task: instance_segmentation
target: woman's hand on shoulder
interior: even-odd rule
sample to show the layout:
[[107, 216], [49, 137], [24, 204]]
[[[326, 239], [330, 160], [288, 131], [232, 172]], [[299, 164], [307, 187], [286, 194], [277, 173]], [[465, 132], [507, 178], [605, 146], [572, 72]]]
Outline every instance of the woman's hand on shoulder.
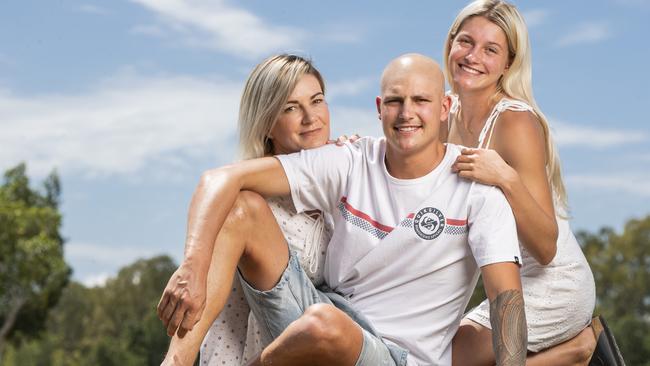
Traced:
[[456, 173], [461, 177], [487, 185], [499, 186], [500, 187], [516, 173], [504, 160], [497, 152], [493, 150], [472, 148], [463, 148], [461, 152], [452, 166], [452, 171]]
[[329, 140], [328, 139], [327, 144], [336, 144], [337, 146], [341, 146], [346, 142], [348, 142], [353, 143], [359, 139], [360, 139], [360, 137], [357, 133], [354, 134], [348, 137], [347, 135], [343, 135], [339, 136], [336, 140]]

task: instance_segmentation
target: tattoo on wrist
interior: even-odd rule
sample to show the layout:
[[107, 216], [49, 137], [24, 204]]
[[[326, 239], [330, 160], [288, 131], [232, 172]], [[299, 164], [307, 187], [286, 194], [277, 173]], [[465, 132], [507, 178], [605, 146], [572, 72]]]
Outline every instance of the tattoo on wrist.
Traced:
[[527, 327], [525, 315], [523, 297], [521, 291], [517, 290], [508, 290], [498, 294], [496, 298], [490, 304], [490, 319], [492, 327], [492, 331], [493, 347], [497, 365], [524, 365], [527, 351]]

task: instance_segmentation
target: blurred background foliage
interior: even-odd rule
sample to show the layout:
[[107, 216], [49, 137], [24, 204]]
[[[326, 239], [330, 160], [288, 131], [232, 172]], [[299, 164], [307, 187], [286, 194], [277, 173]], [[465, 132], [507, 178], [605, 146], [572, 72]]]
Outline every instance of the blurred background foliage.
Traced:
[[[28, 365], [59, 366], [94, 365], [102, 366], [123, 365], [159, 365], [167, 348], [168, 338], [155, 310], [160, 294], [177, 265], [168, 255], [142, 259], [121, 269], [116, 277], [109, 279], [104, 285], [90, 288], [69, 279], [71, 271], [63, 259], [63, 240], [60, 234], [61, 215], [58, 209], [61, 185], [55, 172], [45, 180], [41, 191], [30, 188], [23, 164], [6, 172], [0, 191], [0, 364], [8, 366]], [[642, 219], [629, 220], [621, 234], [605, 227], [596, 233], [580, 232], [576, 234], [592, 267], [597, 287], [597, 302], [596, 313], [604, 315], [614, 333], [628, 365], [650, 365], [650, 216]], [[468, 307], [478, 304], [485, 296], [480, 282]]]

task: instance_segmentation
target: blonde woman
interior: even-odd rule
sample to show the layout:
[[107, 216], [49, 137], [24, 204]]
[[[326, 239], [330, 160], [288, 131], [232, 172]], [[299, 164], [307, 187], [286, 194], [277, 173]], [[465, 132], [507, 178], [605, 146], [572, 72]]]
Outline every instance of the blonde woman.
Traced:
[[[257, 65], [248, 78], [242, 95], [239, 114], [240, 152], [243, 159], [250, 159], [273, 155], [291, 153], [324, 145], [329, 139], [329, 112], [325, 97], [325, 85], [321, 75], [311, 62], [299, 56], [282, 54], [270, 57]], [[186, 335], [183, 323], [178, 333], [184, 337], [174, 335], [164, 364], [192, 365], [200, 348], [201, 354], [201, 365], [238, 365], [246, 362], [271, 341], [258, 331], [258, 323], [249, 312], [249, 308], [243, 296], [240, 282], [231, 278], [234, 271], [230, 271], [230, 277], [224, 279], [209, 261], [210, 255], [200, 258], [187, 258], [172, 277], [166, 290], [179, 293], [185, 284], [200, 282], [205, 286], [207, 277], [207, 298], [204, 311], [198, 323]], [[299, 262], [311, 280], [317, 285], [323, 282], [323, 263], [327, 244], [331, 235], [320, 212], [296, 214], [290, 199], [279, 197], [267, 201], [292, 251], [297, 252]], [[233, 209], [216, 241], [247, 240], [237, 231], [228, 228], [240, 224], [241, 215]], [[170, 319], [164, 309], [172, 300], [163, 296], [159, 309], [159, 314], [168, 327], [170, 335], [174, 333], [179, 324]], [[187, 273], [198, 273], [204, 276], [203, 280], [182, 282]], [[224, 298], [223, 291], [232, 291], [226, 303], [215, 303], [216, 299]], [[213, 260], [220, 254], [217, 249], [205, 248], [204, 253], [212, 252]], [[200, 301], [187, 305], [190, 310], [200, 308]], [[217, 243], [216, 248], [226, 247]], [[232, 286], [222, 285], [231, 282]]]
[[[521, 272], [528, 329], [528, 365], [564, 365], [587, 364], [596, 345], [594, 335], [599, 336], [599, 329], [586, 328], [590, 322], [595, 303], [594, 277], [567, 220], [567, 200], [557, 152], [553, 143], [546, 118], [534, 101], [531, 83], [531, 56], [527, 30], [523, 19], [514, 6], [499, 0], [477, 0], [465, 7], [456, 18], [449, 31], [444, 50], [445, 69], [454, 102], [444, 132], [449, 142], [467, 146], [452, 167], [462, 177], [501, 188], [514, 211], [523, 258]], [[494, 354], [492, 350], [489, 306], [486, 300], [464, 317], [454, 341], [454, 365], [494, 365]]]
[[[457, 159], [453, 168], [460, 176], [478, 182], [500, 187], [514, 211], [523, 258], [521, 272], [528, 331], [529, 365], [562, 365], [587, 364], [596, 343], [591, 328], [586, 328], [590, 322], [595, 303], [595, 289], [593, 275], [567, 221], [567, 198], [560, 171], [559, 159], [550, 135], [548, 121], [534, 101], [531, 83], [531, 56], [526, 24], [515, 7], [501, 0], [479, 0], [471, 3], [460, 12], [451, 27], [444, 48], [445, 69], [454, 101], [447, 125], [443, 128], [448, 142], [468, 146]], [[490, 345], [491, 335], [489, 306], [486, 300], [465, 316], [454, 340], [454, 365], [494, 365], [494, 354]], [[548, 352], [540, 351], [567, 342]]]

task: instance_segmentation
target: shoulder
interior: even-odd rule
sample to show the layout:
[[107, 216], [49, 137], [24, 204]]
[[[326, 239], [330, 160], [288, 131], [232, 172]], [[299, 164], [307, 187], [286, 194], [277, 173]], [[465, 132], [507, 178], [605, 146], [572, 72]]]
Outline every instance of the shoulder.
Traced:
[[504, 215], [512, 214], [511, 208], [505, 196], [501, 190], [494, 186], [485, 185], [474, 182], [468, 199], [469, 219], [473, 224], [477, 220], [485, 221], [502, 220]]
[[509, 109], [504, 111], [499, 115], [498, 122], [495, 133], [498, 133], [499, 136], [515, 138], [513, 137], [520, 137], [531, 136], [529, 137], [543, 136], [543, 130], [539, 118], [532, 111], [524, 110], [522, 111]]
[[385, 143], [385, 138], [381, 138], [370, 136], [365, 136], [360, 138], [353, 142], [349, 142], [344, 143], [352, 148], [361, 149], [359, 150], [375, 149], [381, 146]]
[[446, 149], [446, 153], [445, 155], [455, 160], [456, 157], [461, 154], [462, 149], [467, 148], [464, 146], [451, 143], [445, 143]]
[[544, 154], [545, 148], [545, 140], [544, 131], [540, 120], [532, 111], [524, 110], [519, 111], [515, 110], [505, 110], [500, 115], [494, 131], [494, 147], [504, 158], [520, 154], [523, 152], [532, 152], [536, 154], [540, 153]]
[[366, 136], [359, 139], [354, 142], [347, 142], [342, 146], [346, 147], [355, 158], [361, 158], [373, 160], [377, 158], [382, 157], [383, 159], [383, 152], [385, 151], [386, 143], [385, 138], [379, 138], [370, 136]]

